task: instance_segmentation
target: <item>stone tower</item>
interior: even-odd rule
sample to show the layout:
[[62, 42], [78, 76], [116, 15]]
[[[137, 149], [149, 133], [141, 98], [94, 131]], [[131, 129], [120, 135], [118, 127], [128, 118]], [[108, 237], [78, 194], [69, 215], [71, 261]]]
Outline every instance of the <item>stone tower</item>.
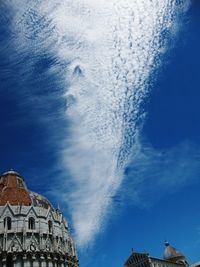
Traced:
[[70, 236], [67, 222], [59, 209], [54, 209], [50, 202], [44, 197], [27, 189], [24, 179], [21, 175], [14, 171], [9, 171], [0, 176], [0, 267], [78, 267], [78, 261], [74, 244], [72, 239]]

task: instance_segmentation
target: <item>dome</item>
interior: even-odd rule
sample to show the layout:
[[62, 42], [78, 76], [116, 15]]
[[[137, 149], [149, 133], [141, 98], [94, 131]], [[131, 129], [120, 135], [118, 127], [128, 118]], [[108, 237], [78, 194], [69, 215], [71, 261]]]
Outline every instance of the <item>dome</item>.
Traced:
[[48, 200], [43, 196], [39, 194], [28, 190], [23, 178], [19, 173], [13, 170], [11, 170], [2, 174], [0, 178], [0, 206], [2, 206], [8, 203], [11, 205], [20, 205], [29, 206], [31, 205], [45, 208], [47, 209], [52, 206]]
[[33, 192], [30, 191], [29, 193], [32, 201], [32, 205], [36, 207], [36, 206], [38, 207], [42, 207], [48, 209], [48, 208], [53, 206], [51, 204], [48, 200], [48, 199], [41, 195], [37, 193]]
[[17, 176], [23, 179], [23, 178], [20, 174], [15, 171], [11, 169], [11, 170], [8, 171], [2, 174], [2, 176], [13, 175]]
[[26, 266], [41, 266], [78, 267], [78, 260], [75, 245], [69, 231], [68, 223], [59, 209], [54, 209], [48, 199], [37, 193], [29, 191], [22, 176], [14, 170], [10, 170], [1, 175], [0, 176], [0, 266], [15, 266], [19, 267]]
[[182, 253], [178, 251], [173, 247], [168, 243], [170, 242], [165, 242], [165, 246], [166, 246], [164, 253], [164, 259], [166, 260], [175, 261], [183, 259], [185, 259], [185, 257]]
[[0, 176], [0, 206], [4, 206], [7, 202], [11, 205], [21, 205], [30, 206], [32, 202], [29, 192], [23, 179], [21, 175], [16, 172], [12, 170], [11, 170], [7, 172]]

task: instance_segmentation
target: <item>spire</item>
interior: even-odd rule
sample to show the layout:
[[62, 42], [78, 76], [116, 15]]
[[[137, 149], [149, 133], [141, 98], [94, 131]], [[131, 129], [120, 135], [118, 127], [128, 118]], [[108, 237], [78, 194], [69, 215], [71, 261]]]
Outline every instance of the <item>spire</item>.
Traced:
[[166, 247], [168, 247], [170, 245], [168, 241], [166, 239], [165, 242], [164, 242]]
[[165, 245], [166, 247], [164, 253], [164, 259], [167, 260], [175, 261], [176, 263], [177, 259], [181, 259], [185, 258], [183, 254], [170, 245], [168, 241], [165, 241]]

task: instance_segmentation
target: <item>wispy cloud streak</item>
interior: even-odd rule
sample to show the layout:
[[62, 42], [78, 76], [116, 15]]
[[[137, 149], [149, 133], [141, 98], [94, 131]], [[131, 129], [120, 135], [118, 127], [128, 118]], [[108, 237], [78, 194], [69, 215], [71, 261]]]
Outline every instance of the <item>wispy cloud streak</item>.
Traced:
[[126, 177], [121, 190], [119, 199], [122, 204], [126, 203], [142, 208], [149, 208], [164, 195], [171, 193], [171, 194], [175, 193], [182, 188], [198, 181], [198, 178], [200, 174], [200, 168], [199, 163], [200, 157], [199, 146], [187, 140], [173, 147], [162, 149], [154, 149], [148, 142], [140, 141], [135, 141], [135, 144], [132, 159], [126, 171], [125, 177]]
[[178, 16], [187, 6], [186, 1], [164, 0], [114, 0], [108, 1], [102, 0], [98, 2], [91, 0], [55, 1], [23, 1], [23, 6], [20, 0], [20, 7], [13, 1], [9, 2], [16, 12], [13, 21], [13, 27], [17, 33], [15, 44], [22, 53], [33, 51], [34, 55], [48, 52], [56, 59], [50, 71], [54, 73], [62, 69], [60, 76], [64, 87], [64, 97], [66, 101], [66, 114], [63, 114], [68, 124], [68, 130], [65, 138], [60, 141], [62, 148], [60, 152], [63, 167], [71, 178], [71, 187], [69, 192], [69, 179], [63, 180], [63, 188], [62, 195], [70, 210], [78, 244], [84, 246], [94, 239], [95, 235], [99, 232], [109, 209], [112, 205], [111, 199], [116, 193], [122, 181], [124, 169], [129, 161], [130, 155], [135, 139], [136, 134], [140, 127], [143, 115], [141, 105], [148, 92], [148, 82], [151, 74], [158, 67], [161, 55], [165, 51], [167, 38], [176, 28], [176, 20]]

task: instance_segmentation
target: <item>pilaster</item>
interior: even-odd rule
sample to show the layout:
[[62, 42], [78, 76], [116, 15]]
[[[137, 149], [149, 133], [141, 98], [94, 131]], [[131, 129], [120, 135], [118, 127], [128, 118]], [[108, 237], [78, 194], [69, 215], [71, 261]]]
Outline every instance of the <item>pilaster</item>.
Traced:
[[3, 256], [2, 261], [2, 267], [6, 267], [6, 256]]
[[28, 258], [26, 254], [23, 256], [23, 260], [24, 264], [23, 267], [31, 267], [31, 259]]
[[35, 254], [32, 254], [32, 267], [39, 267], [39, 260], [37, 259]]
[[53, 264], [52, 260], [48, 261], [48, 267], [54, 267]]
[[45, 258], [43, 254], [41, 254], [40, 259], [40, 266], [43, 267], [47, 267], [47, 263]]
[[58, 260], [56, 256], [54, 256], [53, 261], [53, 266], [56, 267], [58, 266]]
[[23, 265], [22, 259], [19, 258], [13, 262], [13, 267], [22, 267]]

